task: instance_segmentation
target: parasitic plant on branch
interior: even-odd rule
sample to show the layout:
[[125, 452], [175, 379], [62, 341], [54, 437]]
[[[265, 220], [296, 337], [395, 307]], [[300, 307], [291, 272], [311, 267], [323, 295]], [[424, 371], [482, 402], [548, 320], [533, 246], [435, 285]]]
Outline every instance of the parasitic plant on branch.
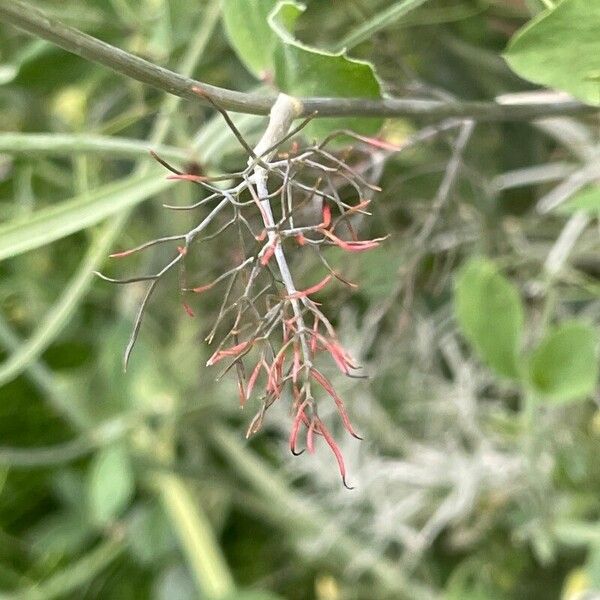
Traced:
[[[219, 111], [248, 155], [248, 164], [242, 171], [214, 176], [187, 173], [175, 167], [153, 153], [154, 158], [170, 171], [169, 178], [199, 186], [209, 194], [190, 206], [165, 206], [172, 210], [209, 210], [198, 224], [186, 233], [158, 238], [131, 249], [112, 254], [111, 258], [124, 258], [158, 245], [173, 244], [177, 246], [172, 258], [155, 274], [115, 280], [98, 273], [104, 280], [118, 284], [149, 282], [138, 312], [124, 357], [126, 368], [138, 334], [146, 307], [159, 282], [172, 270], [180, 268], [180, 291], [183, 295], [203, 293], [217, 286], [223, 286], [223, 298], [217, 317], [206, 341], [217, 346], [206, 365], [226, 364], [223, 374], [235, 369], [241, 406], [254, 395], [260, 397], [260, 408], [248, 426], [247, 437], [260, 430], [267, 410], [288, 391], [291, 402], [290, 450], [295, 455], [301, 454], [299, 438], [304, 435], [306, 450], [314, 452], [315, 436], [321, 436], [335, 456], [344, 485], [348, 487], [344, 459], [329, 429], [319, 414], [318, 407], [324, 396], [334, 403], [346, 431], [359, 440], [342, 399], [317, 363], [328, 359], [347, 377], [360, 377], [358, 366], [339, 342], [334, 327], [312, 296], [335, 280], [351, 288], [356, 287], [333, 268], [325, 256], [327, 248], [333, 246], [350, 253], [367, 251], [378, 246], [383, 239], [359, 240], [352, 222], [357, 215], [365, 215], [373, 193], [380, 190], [351, 165], [347, 149], [341, 156], [329, 147], [337, 137], [354, 138], [365, 149], [386, 146], [384, 142], [357, 135], [345, 130], [333, 133], [318, 143], [301, 147], [295, 138], [310, 120], [312, 115], [290, 130], [292, 123], [304, 110], [298, 99], [281, 94], [272, 108], [267, 128], [256, 147], [250, 147], [223, 108], [202, 90], [194, 88], [195, 92]], [[237, 263], [210, 282], [196, 282], [189, 286], [186, 261], [197, 242], [228, 234], [230, 230], [238, 234]], [[326, 277], [305, 289], [296, 286], [286, 254], [313, 251], [329, 273]], [[352, 190], [351, 200], [340, 194], [341, 186]], [[195, 316], [192, 309], [184, 299], [183, 307], [190, 316]]]

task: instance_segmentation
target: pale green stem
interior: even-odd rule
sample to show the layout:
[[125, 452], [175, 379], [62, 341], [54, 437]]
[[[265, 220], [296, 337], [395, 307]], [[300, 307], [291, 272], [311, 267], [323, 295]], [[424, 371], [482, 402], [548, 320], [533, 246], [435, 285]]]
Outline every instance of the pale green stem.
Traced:
[[235, 588], [232, 576], [227, 566], [226, 562], [208, 519], [197, 500], [191, 493], [189, 489], [179, 477], [168, 474], [157, 474], [154, 481], [161, 493], [163, 505], [174, 527], [185, 554], [191, 571], [204, 598], [208, 600], [216, 600], [232, 593]]
[[185, 161], [191, 158], [189, 152], [170, 146], [161, 145], [151, 140], [147, 141], [90, 134], [40, 134], [14, 133], [0, 133], [0, 153], [34, 155], [71, 156], [75, 154], [92, 154], [105, 155], [112, 159], [134, 159], [147, 158], [151, 148], [167, 160], [176, 160]]

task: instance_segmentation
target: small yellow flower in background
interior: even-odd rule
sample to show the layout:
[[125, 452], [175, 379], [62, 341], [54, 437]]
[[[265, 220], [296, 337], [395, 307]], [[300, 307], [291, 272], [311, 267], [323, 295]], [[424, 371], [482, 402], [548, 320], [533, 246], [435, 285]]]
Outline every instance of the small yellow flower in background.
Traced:
[[590, 592], [590, 579], [585, 569], [579, 568], [571, 571], [565, 580], [561, 600], [581, 600], [586, 592]]
[[84, 123], [87, 105], [87, 93], [79, 87], [69, 86], [64, 88], [53, 97], [52, 104], [52, 113], [57, 117], [74, 129], [78, 129]]
[[341, 593], [336, 579], [330, 575], [319, 575], [315, 581], [315, 593], [317, 600], [341, 600]]
[[596, 435], [600, 435], [600, 410], [598, 410], [595, 414], [591, 421], [591, 433], [592, 433]]

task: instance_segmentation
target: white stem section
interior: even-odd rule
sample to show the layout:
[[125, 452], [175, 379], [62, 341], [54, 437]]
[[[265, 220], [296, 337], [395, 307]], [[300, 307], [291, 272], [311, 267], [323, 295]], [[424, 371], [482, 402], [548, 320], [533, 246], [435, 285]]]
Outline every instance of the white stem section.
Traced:
[[[262, 158], [263, 163], [267, 163], [276, 151], [274, 148], [269, 154], [262, 156], [265, 152], [285, 136], [294, 120], [302, 113], [302, 104], [296, 99], [284, 94], [280, 94], [271, 110], [269, 122], [263, 135], [254, 149], [255, 155]], [[288, 296], [292, 297], [297, 292], [279, 237], [274, 229], [275, 223], [270, 202], [267, 184], [268, 178], [268, 170], [258, 164], [254, 170], [256, 188], [262, 211], [263, 220], [270, 244], [274, 246], [274, 256]], [[299, 300], [291, 297], [290, 301], [296, 319], [306, 366], [311, 366], [310, 355], [305, 333], [306, 329]], [[249, 164], [254, 161], [251, 157]]]

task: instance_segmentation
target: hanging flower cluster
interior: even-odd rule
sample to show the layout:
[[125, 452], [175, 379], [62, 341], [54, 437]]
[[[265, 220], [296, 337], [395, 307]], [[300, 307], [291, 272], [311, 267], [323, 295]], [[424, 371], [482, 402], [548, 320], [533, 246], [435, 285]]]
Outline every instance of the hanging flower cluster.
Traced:
[[[146, 306], [159, 281], [175, 267], [179, 267], [184, 310], [193, 317], [190, 298], [222, 286], [223, 299], [212, 329], [205, 340], [210, 344], [218, 342], [206, 365], [226, 364], [225, 372], [236, 369], [240, 403], [243, 407], [253, 396], [259, 399], [261, 406], [247, 428], [248, 437], [261, 429], [266, 411], [288, 391], [291, 398], [290, 450], [295, 455], [303, 453], [298, 448], [302, 441], [311, 454], [315, 447], [315, 436], [322, 438], [335, 456], [344, 485], [348, 488], [344, 460], [337, 444], [318, 412], [318, 405], [325, 397], [333, 401], [346, 432], [359, 439], [342, 399], [316, 363], [329, 360], [346, 376], [355, 376], [358, 366], [340, 344], [333, 326], [314, 299], [315, 295], [336, 280], [351, 288], [357, 287], [331, 267], [324, 254], [328, 247], [334, 246], [348, 253], [368, 251], [379, 246], [383, 239], [361, 240], [355, 231], [356, 223], [367, 211], [373, 192], [379, 190], [362, 175], [369, 164], [370, 146], [381, 147], [383, 143], [343, 131], [332, 134], [320, 143], [301, 148], [294, 139], [310, 118], [257, 155], [240, 134], [226, 112], [203, 94], [222, 115], [249, 156], [248, 167], [239, 172], [213, 176], [186, 173], [152, 154], [171, 173], [168, 177], [200, 186], [206, 192], [202, 199], [190, 206], [165, 206], [173, 210], [199, 210], [206, 214], [188, 233], [159, 238], [128, 250], [111, 254], [115, 258], [122, 258], [158, 245], [174, 243], [176, 249], [170, 261], [153, 275], [123, 279], [102, 278], [114, 283], [148, 282], [148, 287], [137, 316], [125, 354], [126, 365], [138, 334]], [[239, 237], [237, 264], [211, 281], [189, 286], [186, 262], [195, 243], [225, 234], [230, 229]], [[329, 273], [323, 279], [302, 290], [296, 287], [285, 255], [302, 250], [313, 251]], [[348, 151], [341, 157], [326, 148], [340, 135], [355, 137], [360, 145], [362, 162], [353, 167], [348, 164]]]

